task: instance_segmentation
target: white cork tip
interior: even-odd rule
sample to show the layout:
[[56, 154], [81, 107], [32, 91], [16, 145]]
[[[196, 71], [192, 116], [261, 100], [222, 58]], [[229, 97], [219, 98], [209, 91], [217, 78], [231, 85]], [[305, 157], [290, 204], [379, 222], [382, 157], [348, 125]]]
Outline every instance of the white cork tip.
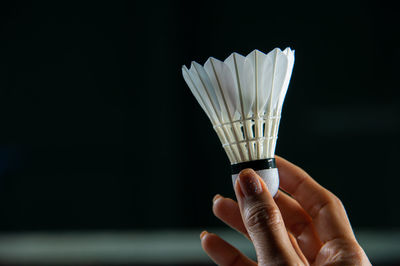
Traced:
[[[272, 196], [275, 196], [278, 190], [279, 186], [279, 177], [278, 170], [277, 168], [273, 168], [271, 169], [265, 169], [256, 171], [256, 172], [262, 179], [266, 185], [268, 189], [268, 190]], [[238, 174], [233, 174], [232, 177], [233, 185], [235, 185], [236, 180], [238, 176]]]

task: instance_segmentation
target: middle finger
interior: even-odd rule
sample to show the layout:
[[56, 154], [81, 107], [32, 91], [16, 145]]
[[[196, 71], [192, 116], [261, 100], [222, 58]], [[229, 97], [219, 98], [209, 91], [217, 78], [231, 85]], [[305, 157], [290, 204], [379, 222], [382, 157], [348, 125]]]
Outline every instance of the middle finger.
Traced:
[[215, 216], [234, 229], [245, 235], [249, 240], [250, 238], [243, 222], [238, 204], [237, 202], [229, 198], [222, 197], [221, 195], [216, 195], [213, 200], [213, 212]]
[[303, 253], [310, 262], [313, 262], [318, 252], [322, 246], [322, 242], [319, 238], [312, 220], [311, 218], [300, 205], [296, 200], [287, 195], [283, 191], [279, 191], [275, 197], [275, 201], [281, 212], [285, 225], [288, 229], [294, 236], [298, 242], [299, 246]]

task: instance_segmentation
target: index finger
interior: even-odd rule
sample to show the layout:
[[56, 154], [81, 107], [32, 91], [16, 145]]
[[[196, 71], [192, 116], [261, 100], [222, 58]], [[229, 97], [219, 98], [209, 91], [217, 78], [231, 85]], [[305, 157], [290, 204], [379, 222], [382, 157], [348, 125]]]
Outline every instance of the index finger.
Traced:
[[256, 250], [258, 260], [260, 265], [264, 265], [277, 263], [278, 261], [293, 260], [298, 256], [290, 241], [280, 212], [266, 185], [258, 174], [251, 169], [243, 169], [240, 173], [235, 183], [234, 187], [239, 206], [240, 211], [244, 224]]
[[276, 156], [276, 163], [279, 171], [280, 181], [280, 187], [292, 195], [312, 218], [316, 229], [320, 238], [323, 242], [338, 238], [355, 239], [354, 235], [343, 206], [338, 198], [332, 193], [320, 185], [303, 170], [297, 166], [278, 156]]

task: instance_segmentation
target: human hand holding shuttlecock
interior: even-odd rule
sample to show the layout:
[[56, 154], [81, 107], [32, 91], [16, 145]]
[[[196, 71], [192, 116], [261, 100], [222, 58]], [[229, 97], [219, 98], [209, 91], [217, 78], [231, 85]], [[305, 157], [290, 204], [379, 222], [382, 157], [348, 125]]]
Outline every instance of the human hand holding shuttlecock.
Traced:
[[255, 50], [245, 57], [234, 52], [223, 62], [211, 57], [206, 62], [203, 66], [193, 61], [189, 70], [186, 66], [182, 67], [183, 77], [197, 100], [210, 119], [231, 163], [232, 177], [234, 183], [240, 171], [246, 168], [253, 168], [262, 178], [266, 184], [271, 195], [275, 195], [279, 187], [279, 178], [274, 157], [281, 112], [283, 103], [289, 83], [294, 62], [294, 51], [287, 47], [283, 52], [277, 48], [266, 54]]

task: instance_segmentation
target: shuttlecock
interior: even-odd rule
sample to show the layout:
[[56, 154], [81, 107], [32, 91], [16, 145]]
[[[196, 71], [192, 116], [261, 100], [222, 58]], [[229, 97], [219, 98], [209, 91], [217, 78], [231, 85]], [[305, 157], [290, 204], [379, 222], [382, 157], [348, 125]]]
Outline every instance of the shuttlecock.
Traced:
[[231, 163], [232, 179], [234, 184], [239, 172], [246, 168], [253, 168], [263, 179], [272, 195], [276, 195], [279, 185], [279, 178], [274, 157], [281, 112], [283, 103], [289, 83], [294, 62], [294, 51], [287, 47], [283, 52], [277, 48], [266, 54], [255, 50], [245, 57], [234, 52], [223, 62], [211, 57], [206, 62], [203, 66], [193, 61], [189, 70], [186, 66], [182, 67], [183, 77], [195, 97], [211, 121]]

